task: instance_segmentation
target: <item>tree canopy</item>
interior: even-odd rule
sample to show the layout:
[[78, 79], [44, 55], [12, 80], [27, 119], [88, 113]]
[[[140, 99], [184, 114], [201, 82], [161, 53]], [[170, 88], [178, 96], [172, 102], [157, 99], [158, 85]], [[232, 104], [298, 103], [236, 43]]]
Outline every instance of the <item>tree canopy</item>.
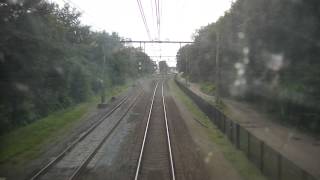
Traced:
[[217, 50], [219, 51], [220, 73], [219, 89], [222, 95], [236, 97], [255, 102], [271, 112], [280, 116], [283, 121], [300, 127], [319, 132], [320, 128], [320, 63], [319, 59], [320, 53], [320, 1], [316, 0], [303, 1], [297, 0], [237, 0], [227, 12], [216, 22], [200, 28], [195, 34], [193, 44], [182, 47], [179, 51], [177, 57], [177, 65], [179, 70], [184, 73], [194, 81], [207, 81], [215, 83], [216, 75], [216, 60]]
[[[122, 45], [118, 34], [92, 31], [89, 26], [81, 24], [80, 18], [81, 14], [67, 4], [60, 8], [57, 4], [40, 1], [27, 0], [23, 1], [11, 1], [0, 3], [0, 89], [1, 93], [0, 100], [0, 132], [2, 133], [11, 129], [31, 122], [47, 115], [52, 112], [87, 100], [91, 96], [98, 93], [102, 88], [124, 83], [126, 78], [133, 78], [139, 75], [152, 72], [153, 68], [153, 63], [150, 58], [139, 49]], [[142, 62], [143, 68], [139, 71], [137, 62]]]

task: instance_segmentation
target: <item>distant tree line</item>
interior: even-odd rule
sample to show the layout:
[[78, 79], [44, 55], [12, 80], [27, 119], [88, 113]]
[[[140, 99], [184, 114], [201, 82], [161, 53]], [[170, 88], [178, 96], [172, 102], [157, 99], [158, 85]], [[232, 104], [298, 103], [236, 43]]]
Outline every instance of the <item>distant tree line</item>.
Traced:
[[159, 70], [161, 74], [167, 74], [169, 69], [168, 65], [167, 65], [166, 61], [159, 61]]
[[[153, 71], [154, 65], [150, 58], [139, 49], [131, 47], [124, 47], [120, 42], [120, 37], [115, 33], [97, 32], [91, 31], [89, 26], [82, 25], [79, 19], [81, 15], [77, 10], [72, 8], [67, 4], [61, 8], [56, 4], [38, 0], [0, 2], [0, 108], [0, 134], [19, 126], [27, 124], [47, 115], [54, 111], [62, 109], [87, 100], [93, 95], [97, 94], [105, 88], [124, 83], [126, 78], [134, 78]], [[137, 67], [140, 61], [142, 68]]]
[[177, 68], [193, 81], [216, 82], [217, 68], [215, 59], [218, 51], [220, 74], [219, 84], [220, 94], [226, 97], [235, 97], [255, 103], [260, 107], [274, 115], [278, 115], [283, 122], [315, 132], [320, 132], [320, 16], [320, 1], [316, 0], [237, 0], [227, 12], [216, 22], [201, 28], [194, 35], [195, 42], [180, 49], [177, 56]]

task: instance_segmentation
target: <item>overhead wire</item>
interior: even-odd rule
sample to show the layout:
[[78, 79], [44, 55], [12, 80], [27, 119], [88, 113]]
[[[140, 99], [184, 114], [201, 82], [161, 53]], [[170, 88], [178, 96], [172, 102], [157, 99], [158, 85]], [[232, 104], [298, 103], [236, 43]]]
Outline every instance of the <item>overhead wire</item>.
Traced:
[[157, 39], [160, 40], [160, 20], [161, 16], [160, 9], [160, 0], [154, 0], [155, 4], [156, 14], [157, 30], [158, 35]]
[[145, 14], [143, 8], [143, 7], [140, 0], [137, 0], [138, 6], [140, 11], [141, 17], [143, 21], [147, 34], [150, 40], [152, 39], [150, 33], [150, 32], [146, 19]]
[[158, 21], [157, 25], [158, 23], [158, 38], [160, 41], [160, 2], [161, 1], [157, 0], [157, 4], [158, 14], [158, 18], [157, 23]]
[[[160, 20], [161, 22], [160, 18], [161, 20], [160, 4], [160, 0], [154, 0], [155, 8], [156, 12], [157, 32], [157, 38], [160, 42], [161, 39], [160, 34]], [[161, 44], [159, 44], [159, 48], [160, 54], [159, 56], [161, 61]]]
[[159, 10], [159, 41], [161, 38], [160, 34], [161, 36], [161, 22], [162, 10], [162, 6], [160, 2], [160, 0], [158, 0], [159, 4], [158, 2]]
[[150, 3], [151, 7], [151, 13], [152, 19], [151, 17], [152, 21], [152, 26], [156, 26], [156, 22], [155, 18], [156, 20], [155, 14], [155, 10], [153, 6], [153, 0], [150, 0], [151, 5]]

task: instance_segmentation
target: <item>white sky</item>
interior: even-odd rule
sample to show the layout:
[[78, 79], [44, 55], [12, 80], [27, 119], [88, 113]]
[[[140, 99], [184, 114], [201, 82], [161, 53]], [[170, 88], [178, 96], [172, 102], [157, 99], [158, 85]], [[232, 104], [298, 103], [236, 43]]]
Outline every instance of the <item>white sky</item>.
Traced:
[[[122, 37], [134, 40], [149, 40], [139, 10], [137, 0], [54, 0], [51, 1], [61, 4], [68, 1], [71, 6], [76, 8], [83, 12], [82, 18], [82, 23], [92, 26], [92, 30], [105, 30], [108, 32], [117, 32]], [[191, 41], [193, 33], [202, 26], [214, 22], [230, 8], [232, 0], [160, 0], [161, 12], [161, 28], [160, 32], [161, 40]], [[155, 40], [157, 36], [157, 31], [155, 9], [155, 0], [140, 0], [143, 7], [152, 38]], [[146, 53], [150, 56], [175, 56], [179, 48], [179, 44], [166, 44], [156, 45], [146, 45]], [[176, 64], [175, 58], [162, 57], [161, 60], [165, 60], [166, 60], [169, 66], [175, 66]], [[153, 60], [160, 60], [158, 57], [154, 57]]]

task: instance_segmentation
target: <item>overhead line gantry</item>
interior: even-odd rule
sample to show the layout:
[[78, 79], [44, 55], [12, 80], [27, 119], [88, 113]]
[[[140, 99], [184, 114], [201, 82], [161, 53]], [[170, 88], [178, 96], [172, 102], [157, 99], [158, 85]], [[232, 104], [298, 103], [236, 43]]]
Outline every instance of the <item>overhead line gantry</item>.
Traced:
[[180, 44], [184, 44], [195, 43], [192, 41], [166, 41], [168, 40], [162, 41], [158, 40], [154, 41], [143, 40], [139, 41], [135, 40], [122, 40], [119, 42], [124, 43], [138, 43], [142, 44], [143, 42], [143, 44], [148, 43], [165, 43], [172, 44], [170, 43]]

